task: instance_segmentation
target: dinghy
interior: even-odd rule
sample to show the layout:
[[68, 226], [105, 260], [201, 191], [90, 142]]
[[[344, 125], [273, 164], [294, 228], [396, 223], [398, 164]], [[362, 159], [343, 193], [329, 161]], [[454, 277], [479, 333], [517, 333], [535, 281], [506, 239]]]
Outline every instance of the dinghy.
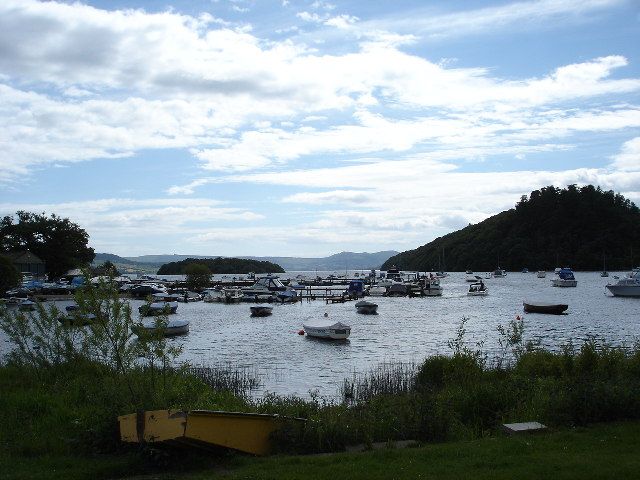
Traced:
[[564, 313], [568, 308], [568, 304], [558, 304], [546, 302], [535, 301], [529, 300], [524, 300], [523, 303], [524, 311], [528, 313], [534, 313], [553, 314], [558, 315]]

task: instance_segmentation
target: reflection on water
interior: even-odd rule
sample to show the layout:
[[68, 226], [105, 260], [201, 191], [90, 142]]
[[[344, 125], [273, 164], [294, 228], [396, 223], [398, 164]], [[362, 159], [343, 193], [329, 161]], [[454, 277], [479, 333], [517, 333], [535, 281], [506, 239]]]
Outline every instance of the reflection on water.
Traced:
[[[640, 299], [610, 297], [605, 294], [604, 285], [608, 282], [596, 273], [577, 273], [578, 288], [551, 288], [550, 278], [540, 279], [534, 274], [511, 273], [505, 278], [486, 280], [490, 294], [486, 297], [470, 297], [466, 295], [468, 287], [463, 273], [455, 273], [442, 280], [444, 297], [410, 298], [374, 298], [378, 306], [378, 315], [358, 315], [353, 302], [327, 305], [320, 300], [289, 305], [275, 305], [270, 317], [250, 317], [249, 303], [233, 305], [197, 302], [179, 305], [177, 316], [191, 321], [190, 334], [169, 340], [183, 347], [182, 358], [196, 365], [233, 365], [256, 368], [260, 373], [263, 383], [263, 391], [306, 396], [310, 390], [318, 390], [321, 395], [334, 396], [344, 378], [352, 375], [354, 371], [363, 372], [383, 362], [419, 362], [427, 355], [448, 352], [447, 342], [454, 337], [462, 316], [468, 317], [466, 340], [473, 344], [484, 340], [484, 349], [491, 353], [497, 350], [497, 325], [506, 324], [520, 314], [524, 318], [526, 339], [539, 339], [543, 346], [554, 349], [571, 340], [576, 344], [592, 335], [616, 345], [629, 344], [640, 337]], [[330, 318], [353, 326], [349, 341], [337, 342], [324, 341], [297, 335], [305, 321], [322, 317], [326, 311]], [[568, 314], [559, 316], [522, 313], [522, 301], [526, 298], [568, 303]], [[142, 301], [132, 301], [135, 312]]]

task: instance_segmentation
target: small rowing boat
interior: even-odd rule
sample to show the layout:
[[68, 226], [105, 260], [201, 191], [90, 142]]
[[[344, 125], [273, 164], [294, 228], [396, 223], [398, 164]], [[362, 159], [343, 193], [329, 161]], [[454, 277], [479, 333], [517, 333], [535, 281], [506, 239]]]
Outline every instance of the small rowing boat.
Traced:
[[534, 313], [553, 314], [557, 315], [562, 314], [568, 309], [568, 304], [556, 304], [552, 303], [535, 301], [525, 300], [523, 303], [524, 311], [528, 313]]

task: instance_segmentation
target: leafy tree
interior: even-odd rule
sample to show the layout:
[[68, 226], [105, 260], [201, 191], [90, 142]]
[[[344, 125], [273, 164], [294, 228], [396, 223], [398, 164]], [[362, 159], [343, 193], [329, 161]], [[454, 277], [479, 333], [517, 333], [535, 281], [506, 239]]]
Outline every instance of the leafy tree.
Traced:
[[3, 293], [12, 288], [16, 287], [20, 284], [22, 277], [21, 273], [16, 269], [11, 260], [4, 256], [0, 255], [0, 293]]
[[107, 275], [113, 277], [119, 276], [120, 273], [115, 265], [111, 261], [107, 260], [96, 268], [95, 273], [99, 275]]
[[45, 262], [47, 271], [50, 277], [60, 276], [70, 269], [85, 265], [91, 262], [95, 256], [93, 248], [88, 247], [89, 236], [87, 232], [67, 218], [62, 218], [54, 214], [47, 218], [46, 213], [38, 214], [23, 211], [19, 211], [14, 215], [8, 215], [0, 219], [0, 252], [7, 252], [17, 250], [29, 250]]
[[185, 268], [186, 278], [187, 287], [192, 290], [201, 290], [205, 288], [209, 285], [211, 274], [210, 269], [206, 265], [194, 263], [189, 265]]

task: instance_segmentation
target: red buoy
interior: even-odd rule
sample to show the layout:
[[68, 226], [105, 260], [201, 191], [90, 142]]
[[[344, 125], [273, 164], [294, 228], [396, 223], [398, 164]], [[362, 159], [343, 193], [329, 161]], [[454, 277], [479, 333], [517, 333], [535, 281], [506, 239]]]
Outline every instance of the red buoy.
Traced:
[[305, 334], [304, 329], [303, 331], [302, 329], [298, 331], [298, 335], [302, 335], [301, 336]]
[[517, 315], [516, 317], [516, 321], [517, 319], [518, 321], [521, 320], [521, 319], [520, 315]]

